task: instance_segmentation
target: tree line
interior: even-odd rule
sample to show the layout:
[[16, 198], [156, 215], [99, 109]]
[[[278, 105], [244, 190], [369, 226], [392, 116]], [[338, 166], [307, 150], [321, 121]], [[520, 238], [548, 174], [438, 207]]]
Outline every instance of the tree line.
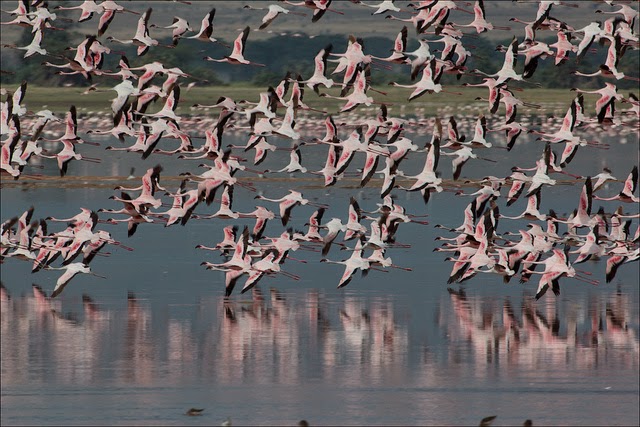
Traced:
[[[280, 35], [264, 40], [249, 40], [244, 55], [253, 61], [265, 64], [265, 67], [242, 66], [205, 62], [202, 57], [208, 56], [220, 58], [229, 53], [230, 46], [234, 40], [221, 40], [222, 43], [204, 43], [194, 40], [181, 40], [176, 48], [153, 47], [144, 57], [136, 57], [135, 47], [103, 41], [114, 50], [123, 51], [133, 67], [154, 61], [160, 61], [168, 67], [177, 66], [197, 79], [206, 80], [205, 84], [214, 85], [242, 84], [263, 87], [277, 84], [288, 71], [308, 79], [313, 72], [313, 59], [320, 49], [332, 44], [334, 53], [345, 52], [347, 45], [347, 36], [343, 34], [327, 34], [310, 37], [303, 33]], [[66, 85], [85, 86], [91, 84], [80, 75], [67, 76], [55, 74], [53, 69], [41, 65], [46, 60], [57, 64], [63, 60], [34, 55], [23, 60], [21, 50], [2, 49], [2, 74], [0, 78], [1, 85], [15, 85], [26, 79], [32, 85], [53, 87]], [[580, 64], [576, 64], [575, 55], [562, 65], [554, 66], [554, 57], [541, 60], [531, 80], [540, 84], [544, 88], [569, 88], [577, 86], [584, 88], [598, 88], [604, 85], [604, 78], [587, 78], [573, 75], [570, 71], [594, 72], [605, 59], [608, 46], [593, 43], [597, 52], [587, 54]], [[466, 65], [469, 70], [477, 68], [488, 73], [495, 72], [501, 68], [505, 54], [495, 51], [498, 44], [508, 45], [511, 39], [500, 41], [473, 38], [463, 43], [472, 54]], [[64, 31], [48, 31], [43, 42], [45, 49], [52, 54], [73, 57], [73, 52], [65, 49], [77, 45], [83, 36], [68, 29]], [[409, 67], [400, 65], [393, 65], [391, 70], [377, 70], [374, 65], [371, 75], [373, 85], [385, 85], [391, 81], [410, 83]], [[382, 37], [368, 37], [363, 40], [365, 53], [380, 57], [388, 56], [393, 45], [393, 39]], [[640, 65], [637, 51], [628, 50], [617, 68], [626, 75], [637, 76]], [[483, 79], [479, 76], [465, 75], [458, 81], [454, 75], [444, 75], [442, 84], [478, 83]], [[615, 81], [618, 88], [638, 91], [637, 82], [626, 80]], [[115, 70], [119, 55], [108, 55], [103, 70]], [[28, 29], [24, 29], [16, 45], [23, 46], [30, 43], [32, 35]], [[419, 47], [417, 41], [410, 38], [407, 48], [409, 52]], [[439, 55], [438, 49], [442, 47], [442, 43], [430, 44], [432, 54]], [[525, 57], [519, 56], [517, 70], [521, 70]], [[171, 38], [159, 39], [161, 44], [171, 45]], [[539, 39], [552, 44], [555, 40], [552, 36]], [[328, 65], [329, 72], [333, 69], [334, 65]]]

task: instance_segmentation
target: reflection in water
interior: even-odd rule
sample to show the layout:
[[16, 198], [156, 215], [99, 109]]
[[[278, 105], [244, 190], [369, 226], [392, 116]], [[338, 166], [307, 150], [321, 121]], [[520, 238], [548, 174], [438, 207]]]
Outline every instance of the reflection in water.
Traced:
[[460, 360], [459, 352], [467, 351], [476, 367], [491, 364], [523, 370], [537, 369], [549, 363], [557, 370], [566, 367], [587, 371], [598, 367], [598, 361], [610, 358], [609, 363], [613, 361], [618, 368], [625, 369], [638, 368], [639, 349], [637, 316], [629, 296], [618, 291], [598, 298], [591, 296], [586, 304], [564, 300], [552, 301], [540, 304], [529, 298], [524, 298], [518, 308], [506, 296], [502, 302], [490, 301], [478, 298], [467, 298], [464, 291], [455, 291], [450, 289], [449, 294], [453, 310], [454, 320], [449, 315], [441, 316], [438, 323], [447, 333], [451, 340], [449, 348], [450, 361]]
[[[130, 293], [126, 307], [103, 307], [85, 295], [74, 312], [63, 314], [59, 301], [49, 299], [34, 285], [32, 294], [13, 297], [3, 286], [1, 303], [2, 387], [52, 382], [57, 384], [135, 386], [152, 385], [160, 377], [174, 385], [203, 381], [215, 384], [299, 384], [310, 379], [353, 386], [384, 382], [391, 377], [412, 378], [414, 371], [434, 367], [469, 366], [478, 375], [488, 375], [487, 367], [500, 364], [501, 369], [529, 372], [551, 363], [555, 370], [566, 368], [588, 371], [596, 368], [637, 369], [639, 352], [637, 310], [629, 296], [621, 292], [588, 297], [588, 301], [551, 300], [541, 304], [526, 296], [517, 302], [507, 297], [501, 300], [465, 296], [464, 291], [448, 291], [435, 308], [435, 334], [425, 333], [413, 318], [404, 306], [400, 311], [393, 299], [377, 296], [347, 296], [339, 300], [327, 300], [321, 291], [312, 290], [283, 295], [272, 289], [266, 296], [256, 287], [250, 301], [232, 301], [211, 297], [199, 301], [195, 307], [174, 305], [153, 306]], [[409, 341], [409, 331], [413, 328], [418, 336]], [[408, 345], [423, 340], [421, 345]]]

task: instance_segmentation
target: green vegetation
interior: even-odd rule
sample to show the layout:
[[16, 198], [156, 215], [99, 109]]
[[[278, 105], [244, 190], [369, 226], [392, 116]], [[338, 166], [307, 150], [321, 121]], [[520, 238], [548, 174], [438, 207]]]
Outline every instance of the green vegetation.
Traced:
[[[35, 112], [45, 108], [57, 113], [63, 113], [73, 104], [77, 106], [79, 115], [101, 113], [110, 114], [110, 102], [117, 94], [108, 87], [98, 86], [98, 90], [82, 95], [84, 88], [70, 87], [42, 87], [29, 85], [25, 99], [25, 104], [28, 109]], [[486, 107], [486, 101], [476, 101], [476, 97], [486, 97], [488, 92], [485, 88], [446, 87], [444, 88], [459, 91], [463, 95], [454, 95], [446, 93], [424, 95], [408, 103], [407, 98], [412, 90], [387, 86], [374, 87], [387, 93], [387, 96], [373, 92], [372, 96], [376, 101], [391, 105], [391, 109], [396, 115], [399, 108], [407, 115], [411, 115], [417, 109], [423, 109], [426, 114], [435, 114], [440, 109], [448, 107], [455, 111], [468, 106]], [[180, 115], [197, 114], [205, 114], [203, 109], [189, 110], [193, 104], [214, 104], [219, 96], [227, 96], [237, 101], [244, 100], [256, 102], [261, 88], [251, 85], [235, 85], [195, 87], [188, 91], [183, 90], [178, 111]], [[519, 96], [527, 102], [542, 105], [540, 113], [546, 114], [556, 109], [565, 110], [576, 93], [563, 89], [525, 89]], [[311, 91], [306, 89], [304, 100], [311, 108], [325, 110], [330, 113], [336, 113], [344, 103], [343, 101], [320, 97]], [[330, 88], [327, 93], [335, 96], [339, 95], [339, 89]], [[3, 85], [5, 89], [13, 91], [15, 87]], [[162, 104], [158, 103], [152, 111], [161, 108]], [[369, 108], [377, 108], [376, 104]], [[598, 95], [586, 95], [595, 97]]]
[[[206, 62], [202, 58], [206, 56], [220, 58], [229, 53], [229, 48], [218, 43], [203, 43], [193, 40], [182, 40], [176, 48], [156, 47], [143, 57], [137, 57], [133, 47], [102, 41], [106, 45], [115, 50], [122, 50], [130, 60], [131, 66], [135, 67], [154, 61], [159, 61], [169, 67], [177, 66], [194, 77], [211, 85], [242, 83], [263, 87], [276, 84], [289, 71], [307, 78], [313, 73], [313, 58], [318, 51], [331, 43], [335, 54], [345, 51], [347, 43], [347, 34], [322, 34], [313, 38], [276, 35], [270, 38], [254, 40], [247, 44], [245, 56], [255, 62], [266, 64], [266, 68]], [[75, 86], [89, 86], [89, 82], [79, 75], [63, 76], [55, 74], [55, 69], [40, 65], [45, 60], [55, 63], [62, 63], [62, 59], [48, 58], [37, 55], [22, 60], [23, 51], [3, 49], [2, 69], [13, 73], [0, 76], [0, 83], [15, 85], [26, 79], [31, 85], [46, 86], [61, 86], [67, 84]], [[584, 88], [598, 88], [604, 86], [604, 79], [574, 76], [571, 71], [594, 72], [605, 59], [607, 47], [594, 44], [597, 53], [588, 55], [577, 65], [574, 58], [559, 66], [555, 66], [552, 58], [541, 60], [531, 81], [539, 84], [544, 88], [570, 88], [576, 86]], [[473, 53], [466, 65], [469, 70], [477, 68], [488, 73], [496, 72], [502, 65], [504, 54], [495, 50], [498, 44], [507, 45], [511, 40], [489, 40], [485, 38], [472, 38], [464, 46]], [[71, 57], [74, 52], [64, 51], [65, 47], [78, 44], [84, 35], [68, 30], [66, 31], [48, 31], [43, 42], [44, 47], [53, 54]], [[391, 81], [402, 83], [410, 82], [407, 66], [393, 65], [390, 70], [381, 70], [374, 62], [371, 74], [372, 84], [378, 86], [385, 85]], [[378, 57], [388, 57], [395, 35], [385, 37], [375, 36], [364, 38], [365, 52]], [[617, 68], [628, 76], [637, 76], [640, 63], [638, 51], [628, 50]], [[460, 81], [451, 76], [444, 76], [442, 83], [458, 86], [463, 82], [476, 83], [482, 80], [480, 76], [465, 75]], [[107, 55], [103, 70], [115, 70], [119, 55]], [[620, 90], [637, 89], [637, 82], [626, 80], [615, 81]], [[30, 42], [32, 35], [25, 29], [16, 45], [23, 46]], [[104, 77], [93, 77], [94, 81], [106, 86], [111, 84], [111, 80]], [[542, 32], [539, 39], [549, 43], [555, 41], [554, 36]], [[418, 43], [411, 37], [406, 51], [413, 51]], [[443, 47], [441, 43], [433, 43], [432, 50], [435, 55]], [[525, 57], [519, 56], [518, 70], [521, 69]], [[170, 38], [160, 39], [161, 44], [170, 45]], [[227, 45], [232, 44], [232, 40], [220, 40]], [[331, 62], [330, 71], [336, 65]]]

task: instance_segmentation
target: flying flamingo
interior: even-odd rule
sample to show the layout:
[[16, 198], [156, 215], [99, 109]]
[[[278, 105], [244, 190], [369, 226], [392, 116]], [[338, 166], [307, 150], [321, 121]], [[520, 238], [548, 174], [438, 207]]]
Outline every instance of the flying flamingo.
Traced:
[[577, 59], [578, 63], [586, 54], [589, 48], [594, 41], [599, 41], [601, 37], [605, 35], [604, 31], [601, 28], [599, 22], [592, 22], [581, 29], [571, 31], [577, 33], [583, 33], [583, 37], [578, 46], [576, 51]]
[[577, 52], [578, 47], [571, 43], [571, 34], [563, 30], [559, 30], [557, 33], [557, 42], [549, 45], [550, 48], [556, 48], [555, 61], [555, 65], [559, 65], [564, 62], [568, 59], [569, 53], [573, 52]]
[[330, 8], [332, 0], [306, 0], [299, 2], [295, 2], [288, 0], [280, 0], [292, 6], [304, 6], [311, 9], [313, 11], [312, 22], [316, 22], [322, 18], [327, 11], [331, 11], [332, 12], [340, 15], [344, 15], [344, 13]]
[[264, 67], [264, 64], [257, 63], [249, 61], [244, 58], [244, 51], [246, 44], [247, 39], [250, 31], [250, 27], [248, 25], [237, 37], [234, 42], [233, 46], [233, 50], [231, 54], [221, 59], [215, 59], [208, 56], [203, 59], [208, 61], [219, 62], [225, 62], [233, 64], [239, 64], [259, 66]]
[[467, 27], [474, 28], [478, 34], [494, 30], [510, 30], [510, 27], [499, 26], [495, 26], [491, 23], [486, 20], [486, 14], [483, 0], [476, 0], [474, 7], [474, 19], [471, 23], [464, 25], [459, 24], [455, 24], [455, 26], [460, 27]]
[[283, 226], [286, 226], [290, 217], [292, 209], [296, 206], [309, 204], [314, 205], [307, 200], [308, 199], [303, 198], [301, 193], [290, 189], [288, 194], [279, 199], [270, 199], [263, 196], [259, 195], [254, 198], [264, 200], [276, 203], [279, 203], [280, 209], [280, 215]]
[[54, 7], [54, 10], [80, 10], [81, 12], [77, 22], [83, 22], [91, 19], [94, 13], [100, 13], [104, 12], [104, 8], [100, 5], [96, 4], [95, 0], [84, 0], [80, 5], [67, 7], [63, 6], [58, 6]]
[[345, 100], [347, 101], [342, 107], [339, 112], [341, 113], [351, 111], [359, 105], [363, 104], [367, 106], [376, 103], [372, 97], [366, 95], [367, 86], [366, 79], [366, 74], [364, 70], [361, 70], [357, 75], [352, 93], [345, 97], [339, 97], [331, 96], [325, 93], [320, 94], [320, 96], [336, 99]]
[[442, 187], [439, 186], [442, 182], [442, 179], [438, 177], [436, 170], [437, 169], [440, 155], [440, 139], [434, 135], [434, 139], [433, 140], [427, 149], [427, 156], [422, 170], [419, 174], [412, 176], [408, 176], [403, 173], [400, 175], [407, 179], [415, 179], [416, 181], [408, 188], [401, 187], [403, 190], [412, 191], [422, 190], [429, 186], [434, 187], [438, 192], [442, 191]]
[[314, 74], [307, 80], [300, 81], [299, 84], [305, 84], [319, 95], [318, 86], [322, 85], [328, 88], [332, 87], [334, 83], [332, 79], [329, 79], [325, 76], [327, 64], [327, 59], [332, 49], [332, 44], [328, 44], [325, 48], [320, 50], [314, 59]]
[[609, 168], [605, 167], [604, 167], [602, 172], [592, 177], [592, 180], [596, 180], [597, 181], [593, 184], [593, 188], [592, 191], [594, 192], [601, 188], [606, 182], [610, 180], [615, 181], [618, 179], [610, 174], [612, 172]]
[[405, 88], [415, 88], [408, 98], [409, 102], [419, 97], [425, 93], [437, 93], [444, 92], [462, 95], [461, 93], [444, 91], [443, 90], [438, 78], [437, 78], [435, 69], [436, 63], [434, 59], [431, 59], [428, 64], [424, 67], [421, 80], [414, 84], [410, 85], [405, 85], [394, 82], [390, 82], [389, 85]]
[[515, 66], [517, 61], [518, 49], [518, 43], [515, 36], [507, 49], [503, 65], [501, 69], [496, 74], [487, 74], [477, 69], [472, 70], [471, 73], [475, 73], [490, 77], [496, 78], [496, 84], [499, 85], [503, 83], [506, 83], [510, 80], [523, 81], [523, 75], [515, 73]]
[[66, 286], [75, 275], [79, 273], [89, 274], [98, 277], [107, 279], [105, 277], [92, 272], [89, 266], [85, 264], [80, 262], [75, 262], [77, 263], [72, 263], [59, 268], [56, 268], [47, 266], [46, 269], [49, 270], [65, 270], [65, 272], [60, 276], [56, 282], [56, 285], [50, 297], [51, 298], [55, 298], [63, 291]]
[[150, 37], [148, 29], [149, 25], [149, 19], [152, 12], [152, 8], [148, 8], [146, 12], [142, 14], [138, 21], [135, 34], [132, 39], [122, 40], [117, 39], [110, 36], [106, 38], [113, 42], [113, 41], [124, 44], [132, 44], [137, 46], [137, 55], [142, 56], [147, 53], [150, 47], [156, 46], [160, 43], [158, 41]]
[[541, 199], [541, 192], [537, 192], [528, 197], [527, 207], [524, 212], [517, 216], [513, 217], [502, 215], [501, 214], [500, 218], [511, 219], [516, 219], [525, 218], [531, 220], [538, 220], [543, 221], [546, 219], [546, 215], [539, 212], [540, 201]]
[[615, 248], [612, 249], [607, 252], [608, 257], [605, 272], [606, 282], [609, 283], [614, 279], [618, 269], [622, 264], [640, 260], [640, 248], [636, 247], [634, 251], [624, 242], [618, 242]]
[[213, 20], [215, 16], [216, 10], [214, 7], [212, 10], [206, 14], [202, 20], [200, 29], [196, 35], [185, 37], [189, 39], [194, 39], [206, 42], [217, 42], [222, 44], [212, 37], [213, 31]]
[[248, 5], [243, 6], [245, 9], [256, 10], [268, 10], [267, 14], [262, 18], [262, 23], [259, 28], [260, 31], [268, 27], [276, 18], [280, 14], [289, 14], [301, 16], [306, 16], [306, 14], [298, 12], [293, 12], [276, 4], [271, 4], [264, 8], [259, 8]]
[[564, 251], [557, 249], [553, 249], [553, 255], [541, 262], [529, 262], [532, 264], [545, 264], [545, 271], [541, 273], [529, 270], [528, 272], [542, 275], [540, 279], [536, 293], [536, 299], [540, 299], [550, 287], [555, 294], [559, 295], [560, 291], [559, 286], [559, 279], [564, 276], [567, 277], [572, 277], [590, 284], [597, 285], [597, 281], [589, 279], [579, 276], [574, 268], [569, 262], [567, 253], [569, 248], [567, 246]]
[[599, 197], [597, 195], [593, 197], [597, 200], [609, 201], [616, 200], [626, 203], [636, 203], [636, 204], [640, 202], [640, 198], [634, 195], [638, 185], [638, 166], [636, 165], [632, 170], [625, 181], [623, 189], [619, 194], [608, 198]]
[[619, 9], [615, 11], [604, 11], [599, 9], [595, 11], [595, 13], [606, 14], [611, 14], [616, 15], [620, 14], [623, 16], [624, 20], [630, 27], [634, 27], [635, 20], [638, 16], [638, 11], [634, 9], [626, 4], [619, 4]]
[[208, 247], [200, 244], [195, 247], [197, 249], [212, 250], [210, 251], [222, 250], [223, 254], [227, 255], [229, 250], [234, 249], [236, 244], [238, 225], [230, 225], [223, 228], [223, 240], [215, 245], [214, 247]]
[[[189, 31], [193, 31], [189, 24], [187, 20], [183, 18], [175, 16], [173, 20], [171, 25], [164, 27], [159, 27], [166, 29], [172, 29], [172, 42], [173, 46], [177, 46], [178, 42], [183, 35]], [[150, 27], [158, 27], [154, 24], [151, 24]]]
[[332, 261], [325, 258], [321, 259], [321, 262], [336, 264], [340, 264], [345, 266], [345, 270], [337, 286], [339, 288], [346, 286], [351, 280], [356, 270], [360, 269], [365, 276], [370, 268], [371, 270], [372, 268], [367, 258], [362, 258], [363, 247], [362, 240], [358, 239], [350, 257], [344, 261]]
[[600, 98], [596, 102], [596, 114], [598, 119], [598, 123], [602, 123], [605, 119], [608, 111], [611, 110], [612, 117], [616, 100], [622, 100], [623, 96], [617, 93], [617, 86], [611, 83], [605, 82], [605, 87], [597, 90], [591, 91], [575, 88], [570, 89], [580, 94], [599, 94]]
[[371, 4], [360, 2], [357, 3], [360, 5], [376, 9], [376, 11], [372, 12], [372, 15], [380, 14], [391, 11], [392, 12], [398, 12], [403, 10], [394, 5], [394, 0], [384, 0], [377, 4]]
[[118, 4], [114, 1], [109, 0], [107, 1], [103, 1], [99, 6], [104, 10], [101, 15], [99, 20], [98, 27], [97, 36], [99, 37], [103, 35], [106, 31], [108, 27], [113, 20], [115, 16], [116, 12], [126, 12], [131, 13], [136, 15], [140, 15], [140, 13], [130, 10], [129, 10]]
[[75, 148], [73, 140], [62, 140], [63, 148], [61, 151], [54, 155], [46, 155], [41, 153], [39, 157], [52, 158], [56, 158], [61, 177], [65, 176], [67, 171], [69, 162], [74, 159], [87, 161], [95, 163], [100, 163], [100, 159], [84, 156], [80, 154], [75, 152]]
[[394, 46], [389, 56], [385, 58], [374, 57], [374, 58], [382, 61], [394, 63], [398, 64], [402, 64], [407, 63], [407, 57], [405, 53], [407, 42], [407, 35], [408, 31], [406, 26], [404, 26], [397, 36], [394, 42]]
[[30, 44], [26, 46], [19, 47], [13, 44], [3, 44], [2, 47], [16, 49], [25, 51], [23, 58], [27, 58], [37, 53], [38, 54], [46, 56], [51, 56], [47, 52], [41, 45], [43, 38], [43, 30], [37, 29], [34, 34], [34, 36]]

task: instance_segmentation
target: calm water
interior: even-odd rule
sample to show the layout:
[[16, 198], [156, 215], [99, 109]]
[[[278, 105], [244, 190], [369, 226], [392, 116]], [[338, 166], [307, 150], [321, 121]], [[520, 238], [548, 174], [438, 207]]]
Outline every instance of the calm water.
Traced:
[[[435, 252], [436, 222], [457, 227], [462, 221], [462, 209], [472, 199], [439, 193], [425, 207], [416, 194], [397, 192], [396, 202], [413, 214], [428, 215], [429, 225], [403, 224], [396, 239], [412, 248], [392, 248], [388, 252], [396, 264], [413, 268], [412, 273], [393, 269], [387, 273], [373, 271], [364, 279], [358, 275], [345, 289], [335, 289], [343, 268], [319, 263], [320, 253], [301, 250], [291, 254], [308, 262], [287, 261], [283, 269], [302, 277], [298, 282], [282, 277], [264, 278], [253, 292], [224, 301], [224, 273], [207, 271], [198, 265], [203, 261], [221, 262], [218, 254], [193, 249], [198, 244], [213, 245], [221, 239], [225, 220], [191, 221], [184, 227], [145, 224], [128, 240], [125, 226], [99, 225], [136, 250], [130, 253], [116, 247], [106, 248], [112, 255], [94, 259], [91, 269], [109, 278], [76, 277], [59, 298], [48, 301], [32, 283], [39, 285], [49, 295], [59, 272], [46, 271], [31, 275], [29, 264], [9, 258], [2, 266], [1, 340], [2, 370], [1, 424], [220, 424], [229, 416], [234, 424], [294, 424], [301, 419], [317, 424], [476, 424], [485, 416], [498, 415], [494, 425], [520, 424], [529, 417], [536, 424], [570, 424], [631, 425], [639, 423], [639, 264], [622, 265], [613, 284], [604, 284], [604, 260], [581, 265], [603, 282], [597, 287], [568, 279], [561, 280], [561, 295], [534, 300], [537, 278], [523, 286], [516, 280], [506, 286], [494, 275], [479, 275], [463, 285], [445, 285], [452, 265]], [[116, 193], [109, 188], [2, 188], [2, 220], [21, 213], [34, 203], [35, 217], [75, 215], [81, 208], [120, 208], [107, 197]], [[374, 210], [379, 199], [377, 187], [349, 188], [348, 184], [326, 189], [314, 183], [255, 182], [259, 192], [269, 197], [281, 197], [292, 185], [300, 187], [305, 197], [331, 205], [324, 218], [347, 217], [349, 195], [357, 198], [363, 210]], [[121, 152], [100, 165], [76, 162], [69, 166], [70, 175], [127, 175], [134, 164], [138, 176], [159, 161], [168, 175], [196, 169], [197, 162], [183, 162], [157, 155], [142, 163], [137, 155]], [[568, 169], [573, 173], [594, 175], [607, 165], [623, 180], [638, 160], [638, 143], [621, 144], [610, 138], [617, 148], [606, 153], [582, 148]], [[493, 149], [485, 155], [500, 161], [496, 164], [479, 161], [466, 165], [462, 175], [475, 178], [486, 175], [507, 176], [512, 165], [531, 166], [543, 147], [529, 142], [512, 154]], [[544, 188], [541, 209], [567, 213], [577, 206], [580, 184]], [[241, 212], [252, 211], [257, 202], [249, 190], [236, 188], [233, 208]], [[303, 163], [312, 170], [320, 169], [326, 147], [311, 148]], [[314, 208], [307, 206], [294, 209], [291, 225], [301, 230]], [[263, 168], [280, 169], [289, 161], [285, 152], [270, 153]], [[421, 169], [425, 154], [412, 153], [401, 168], [408, 174]], [[523, 199], [507, 209], [501, 199], [501, 213], [517, 216], [524, 208]], [[527, 222], [501, 221], [500, 232], [523, 228]], [[450, 160], [442, 157], [440, 166], [444, 179], [451, 176]], [[206, 408], [201, 417], [185, 417], [183, 412], [192, 407]], [[80, 152], [107, 158], [101, 148], [83, 147]], [[282, 225], [273, 220], [265, 234], [280, 235]], [[349, 256], [334, 247], [327, 258], [340, 260]], [[622, 184], [613, 182], [602, 194], [614, 194]], [[204, 214], [216, 211], [216, 203], [195, 210]], [[616, 202], [602, 202], [609, 213], [617, 207]], [[359, 167], [363, 160], [357, 156], [349, 170]], [[625, 205], [625, 212], [637, 212], [638, 206]], [[62, 230], [64, 224], [52, 224], [50, 231]], [[46, 163], [45, 175], [57, 172]], [[228, 137], [225, 143], [245, 144]]]

